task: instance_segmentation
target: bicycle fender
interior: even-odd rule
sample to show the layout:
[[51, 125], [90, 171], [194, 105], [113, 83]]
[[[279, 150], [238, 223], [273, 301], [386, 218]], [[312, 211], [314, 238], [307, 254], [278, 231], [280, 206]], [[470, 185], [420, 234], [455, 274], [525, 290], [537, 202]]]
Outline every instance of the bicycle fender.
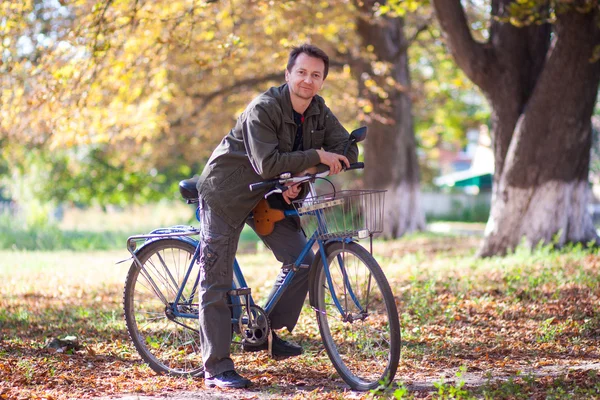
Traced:
[[148, 245], [157, 241], [164, 240], [176, 240], [184, 242], [189, 244], [195, 247], [197, 247], [199, 241], [188, 236], [181, 236], [177, 237], [165, 237], [161, 238], [161, 237], [149, 239], [145, 241], [144, 242], [140, 247], [136, 249], [135, 254], [137, 255], [143, 249]]

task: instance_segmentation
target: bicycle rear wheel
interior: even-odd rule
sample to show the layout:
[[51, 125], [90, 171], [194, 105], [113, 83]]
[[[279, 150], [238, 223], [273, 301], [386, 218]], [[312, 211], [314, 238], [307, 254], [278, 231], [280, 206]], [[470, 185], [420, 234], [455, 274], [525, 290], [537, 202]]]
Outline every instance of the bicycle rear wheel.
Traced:
[[[400, 354], [400, 326], [395, 301], [388, 282], [378, 263], [366, 249], [356, 243], [333, 242], [327, 245], [326, 251], [331, 280], [329, 283], [322, 259], [316, 266], [315, 274], [312, 282], [311, 303], [315, 308], [320, 332], [326, 350], [335, 368], [345, 382], [354, 390], [366, 391], [378, 387], [382, 382], [387, 385], [393, 380], [398, 366]], [[334, 298], [339, 302], [336, 306]]]
[[138, 352], [154, 371], [176, 376], [201, 376], [203, 372], [201, 349], [199, 340], [198, 297], [198, 289], [195, 285], [199, 265], [195, 262], [180, 301], [176, 306], [179, 312], [196, 315], [196, 318], [182, 318], [173, 316], [173, 303], [192, 260], [195, 248], [192, 244], [176, 239], [160, 239], [141, 248], [137, 255], [143, 269], [134, 262], [129, 269], [124, 290], [124, 311], [128, 332]]

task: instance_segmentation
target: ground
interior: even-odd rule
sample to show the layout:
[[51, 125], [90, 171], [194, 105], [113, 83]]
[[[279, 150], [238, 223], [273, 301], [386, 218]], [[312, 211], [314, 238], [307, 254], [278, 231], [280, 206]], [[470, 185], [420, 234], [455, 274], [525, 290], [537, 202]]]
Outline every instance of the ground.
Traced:
[[[127, 335], [122, 316], [122, 287], [129, 263], [114, 264], [128, 254], [124, 251], [98, 252], [0, 252], [0, 399], [31, 398], [62, 399], [74, 398], [179, 399], [204, 398], [248, 399], [330, 399], [384, 397], [412, 398], [600, 398], [598, 340], [600, 336], [600, 257], [596, 251], [573, 247], [559, 252], [545, 246], [532, 252], [521, 249], [505, 258], [478, 260], [473, 257], [479, 238], [471, 236], [426, 235], [374, 244], [374, 253], [386, 272], [396, 297], [402, 328], [402, 358], [392, 389], [378, 393], [351, 393], [333, 369], [322, 347], [312, 311], [305, 306], [298, 328], [288, 338], [301, 344], [306, 351], [301, 357], [285, 360], [272, 360], [264, 353], [243, 353], [233, 346], [233, 358], [240, 372], [254, 381], [254, 387], [243, 391], [206, 389], [202, 379], [182, 379], [158, 376], [140, 360]], [[241, 255], [240, 263], [257, 299], [264, 297], [278, 268], [275, 261], [266, 251]], [[60, 352], [47, 346], [52, 339], [75, 335], [79, 347]]]

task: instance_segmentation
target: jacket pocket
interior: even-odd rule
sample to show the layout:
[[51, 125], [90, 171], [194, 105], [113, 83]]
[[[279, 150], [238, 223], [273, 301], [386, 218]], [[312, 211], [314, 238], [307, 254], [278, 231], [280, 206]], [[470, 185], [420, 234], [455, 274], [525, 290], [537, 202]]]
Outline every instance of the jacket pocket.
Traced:
[[285, 129], [283, 129], [281, 133], [278, 136], [278, 143], [279, 151], [283, 153], [290, 152], [292, 151], [293, 142], [292, 141], [295, 134], [293, 134]]
[[319, 129], [321, 130], [313, 129], [315, 130], [311, 130], [311, 148], [315, 149], [319, 149], [323, 147], [325, 133], [325, 129]]
[[239, 181], [243, 174], [245, 170], [245, 166], [240, 166], [236, 169], [228, 176], [219, 183], [217, 187], [219, 189], [226, 188], [226, 187], [236, 183], [238, 181]]

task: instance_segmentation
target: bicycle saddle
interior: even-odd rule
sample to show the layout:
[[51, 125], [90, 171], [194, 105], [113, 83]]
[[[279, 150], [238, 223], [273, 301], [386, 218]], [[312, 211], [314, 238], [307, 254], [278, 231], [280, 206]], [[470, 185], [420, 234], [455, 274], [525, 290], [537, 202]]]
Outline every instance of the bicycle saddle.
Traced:
[[185, 200], [190, 201], [198, 201], [199, 195], [196, 185], [199, 179], [198, 175], [194, 177], [180, 181], [179, 185], [179, 189], [180, 193]]

